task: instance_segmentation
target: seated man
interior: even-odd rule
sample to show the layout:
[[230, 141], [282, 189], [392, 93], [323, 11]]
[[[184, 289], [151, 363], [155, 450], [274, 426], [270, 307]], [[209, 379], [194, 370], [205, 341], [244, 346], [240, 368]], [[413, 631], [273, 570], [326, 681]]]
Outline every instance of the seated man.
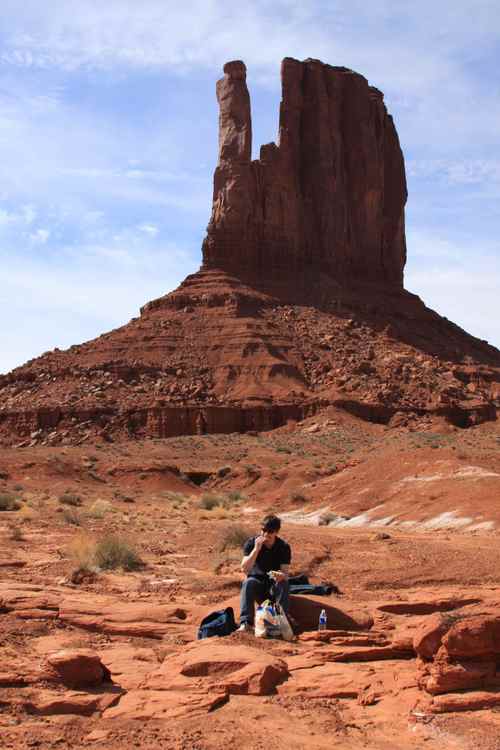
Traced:
[[291, 550], [289, 545], [277, 535], [282, 523], [278, 516], [268, 515], [262, 521], [260, 535], [248, 539], [243, 546], [244, 557], [241, 562], [241, 569], [247, 576], [242, 586], [240, 602], [240, 631], [252, 631], [254, 626], [254, 615], [255, 603], [264, 601], [270, 593], [271, 580], [268, 575], [271, 571], [275, 573], [274, 578], [276, 585], [276, 597], [286, 614], [288, 610], [288, 570], [291, 559]]

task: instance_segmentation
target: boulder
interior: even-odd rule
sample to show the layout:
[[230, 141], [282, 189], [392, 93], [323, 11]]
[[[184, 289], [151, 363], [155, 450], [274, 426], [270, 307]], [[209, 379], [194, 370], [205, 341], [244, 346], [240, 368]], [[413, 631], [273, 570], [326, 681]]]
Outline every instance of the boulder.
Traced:
[[474, 617], [470, 617], [455, 623], [443, 638], [442, 643], [451, 657], [467, 657], [471, 658], [491, 654], [500, 654], [500, 616], [494, 617], [487, 615], [479, 615]]
[[343, 601], [341, 607], [337, 602], [333, 606], [328, 598], [316, 596], [293, 595], [290, 599], [290, 614], [297, 622], [300, 628], [304, 630], [317, 630], [319, 618], [322, 609], [326, 610], [328, 630], [369, 630], [373, 625], [374, 621], [369, 612], [347, 602]]
[[66, 685], [73, 688], [94, 687], [101, 684], [102, 682], [110, 679], [110, 675], [109, 670], [102, 664], [98, 655], [94, 652], [88, 649], [65, 649], [52, 654], [47, 657], [48, 664], [52, 669], [60, 680]]
[[421, 657], [425, 659], [431, 659], [437, 652], [441, 644], [442, 638], [447, 632], [453, 624], [449, 617], [444, 616], [440, 613], [435, 613], [421, 621], [421, 625], [417, 628], [413, 638], [413, 647], [416, 653]]
[[217, 637], [196, 642], [186, 647], [182, 653], [166, 658], [161, 667], [148, 678], [148, 686], [152, 689], [195, 689], [198, 685], [204, 690], [224, 690], [230, 694], [268, 695], [274, 691], [276, 685], [284, 681], [288, 675], [287, 665], [284, 661], [259, 649], [240, 644], [235, 645]]

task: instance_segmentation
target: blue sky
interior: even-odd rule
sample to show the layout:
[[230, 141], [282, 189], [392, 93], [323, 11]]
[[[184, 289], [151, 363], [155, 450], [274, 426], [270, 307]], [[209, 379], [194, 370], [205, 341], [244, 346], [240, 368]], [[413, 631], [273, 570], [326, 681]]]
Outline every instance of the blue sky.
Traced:
[[311, 57], [357, 70], [382, 91], [394, 117], [406, 159], [408, 182], [406, 287], [421, 296], [427, 304], [476, 335], [500, 347], [499, 291], [500, 287], [500, 5], [497, 0], [447, 0], [440, 2], [281, 0], [241, 4], [211, 0], [140, 0], [23, 0], [2, 0], [0, 27], [0, 312], [4, 322], [0, 352], [0, 372], [5, 372], [48, 349], [81, 342], [128, 321], [143, 303], [170, 290], [200, 265], [202, 241], [210, 213], [213, 170], [217, 154], [217, 110], [214, 87], [225, 61], [237, 58], [246, 61], [252, 102], [255, 156], [260, 145], [276, 138], [280, 92], [279, 69], [282, 56]]

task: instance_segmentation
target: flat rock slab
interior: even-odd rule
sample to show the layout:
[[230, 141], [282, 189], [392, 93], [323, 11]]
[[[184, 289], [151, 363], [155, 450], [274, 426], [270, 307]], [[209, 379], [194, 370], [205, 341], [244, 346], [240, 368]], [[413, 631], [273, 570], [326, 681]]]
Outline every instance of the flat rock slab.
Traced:
[[45, 690], [38, 694], [22, 701], [22, 705], [28, 713], [47, 716], [51, 715], [72, 714], [84, 716], [89, 716], [96, 712], [102, 712], [120, 699], [120, 692], [93, 693], [70, 691], [61, 693]]
[[185, 608], [175, 605], [165, 605], [149, 603], [122, 602], [113, 597], [77, 596], [66, 598], [61, 602], [59, 612], [59, 619], [74, 626], [109, 634], [160, 639], [166, 634], [172, 631], [172, 626], [182, 625], [188, 621], [189, 616]]
[[166, 719], [178, 719], [203, 715], [228, 701], [228, 695], [226, 691], [222, 690], [205, 693], [195, 693], [179, 691], [153, 690], [132, 690], [122, 697], [117, 705], [104, 711], [103, 717], [107, 719], [135, 720]]
[[416, 673], [413, 664], [385, 661], [378, 664], [376, 669], [369, 665], [329, 662], [317, 665], [312, 656], [309, 668], [306, 663], [301, 663], [299, 656], [290, 657], [287, 664], [292, 675], [287, 681], [277, 687], [278, 694], [282, 696], [295, 696], [315, 698], [357, 699], [366, 704], [376, 702], [383, 696], [404, 690], [417, 688]]
[[430, 704], [426, 709], [432, 713], [441, 713], [482, 710], [494, 708], [500, 706], [500, 690], [492, 692], [486, 691], [469, 691], [464, 693], [450, 694], [435, 696]]
[[383, 612], [399, 615], [428, 615], [437, 612], [448, 612], [482, 602], [480, 598], [474, 597], [452, 596], [452, 597], [429, 599], [425, 599], [410, 601], [403, 601], [383, 603], [378, 605], [378, 609]]
[[126, 645], [121, 645], [99, 650], [99, 655], [103, 664], [107, 667], [114, 683], [127, 690], [137, 689], [146, 683], [147, 676], [158, 669], [158, 659], [156, 654], [152, 649], [135, 647]]

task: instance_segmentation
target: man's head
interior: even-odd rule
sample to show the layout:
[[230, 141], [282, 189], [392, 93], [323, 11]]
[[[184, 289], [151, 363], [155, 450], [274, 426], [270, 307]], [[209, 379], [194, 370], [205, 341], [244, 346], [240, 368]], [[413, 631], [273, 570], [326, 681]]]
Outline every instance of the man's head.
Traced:
[[265, 539], [265, 545], [270, 548], [274, 543], [281, 526], [281, 522], [280, 518], [276, 516], [271, 514], [264, 517], [261, 523], [261, 532]]

